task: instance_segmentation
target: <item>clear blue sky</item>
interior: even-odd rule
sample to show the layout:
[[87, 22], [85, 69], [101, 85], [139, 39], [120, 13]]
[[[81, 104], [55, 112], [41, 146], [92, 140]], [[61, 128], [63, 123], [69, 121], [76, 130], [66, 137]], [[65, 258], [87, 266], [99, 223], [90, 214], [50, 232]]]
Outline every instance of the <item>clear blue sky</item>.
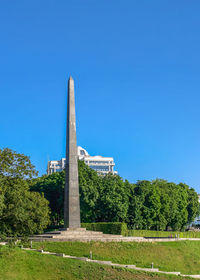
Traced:
[[30, 156], [40, 174], [45, 174], [48, 159], [59, 159], [65, 155], [66, 89], [68, 75], [72, 75], [75, 81], [77, 121], [77, 136], [78, 144], [87, 149], [91, 155], [113, 156], [116, 163], [116, 169], [122, 177], [134, 182], [138, 180], [161, 178], [176, 182], [185, 182], [200, 192], [200, 15], [200, 1], [170, 0], [163, 1], [135, 0], [75, 0], [71, 1], [31, 0], [27, 1], [1, 0], [0, 7], [0, 148], [7, 147]]

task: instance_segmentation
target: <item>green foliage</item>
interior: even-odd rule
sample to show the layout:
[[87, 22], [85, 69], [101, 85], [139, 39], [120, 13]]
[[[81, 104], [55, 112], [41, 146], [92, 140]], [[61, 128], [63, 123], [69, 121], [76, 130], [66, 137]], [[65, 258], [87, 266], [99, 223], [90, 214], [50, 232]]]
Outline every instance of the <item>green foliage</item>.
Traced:
[[200, 206], [198, 200], [198, 195], [193, 188], [187, 188], [188, 196], [188, 202], [187, 206], [188, 216], [188, 221], [191, 223], [196, 217], [198, 213], [199, 216], [200, 212]]
[[29, 157], [22, 154], [16, 152], [8, 148], [3, 148], [5, 149], [0, 149], [0, 175], [6, 176], [8, 178], [27, 178], [31, 178], [36, 175], [38, 174], [33, 165], [32, 165]]
[[103, 222], [101, 223], [81, 223], [81, 227], [88, 229], [86, 230], [99, 231], [108, 234], [126, 235], [127, 233], [127, 227], [126, 223], [122, 223], [118, 222], [108, 223]]
[[189, 222], [191, 222], [197, 216], [199, 212], [199, 208], [198, 197], [195, 191], [185, 184], [180, 183], [180, 184], [171, 183], [164, 180], [157, 179], [151, 182], [149, 181], [138, 181], [134, 188], [132, 186], [131, 192], [129, 208], [128, 220], [129, 227], [133, 229], [140, 229], [165, 230], [169, 229], [178, 230], [183, 230]]
[[[188, 223], [194, 220], [199, 213], [199, 206], [197, 193], [184, 183], [177, 184], [158, 179], [151, 181], [144, 180], [139, 181], [135, 184], [131, 184], [126, 179], [124, 182], [120, 176], [109, 174], [103, 177], [97, 175], [97, 172], [88, 167], [83, 161], [79, 161], [79, 179], [80, 197], [81, 219], [82, 223], [107, 222], [123, 222], [127, 223], [130, 229], [166, 230], [171, 229], [175, 231], [184, 230]], [[52, 212], [51, 217], [51, 221], [53, 225], [63, 224], [63, 209], [65, 176], [64, 171], [47, 176], [46, 175], [36, 179], [32, 182], [31, 190], [43, 193], [45, 198], [50, 202], [50, 207]]]
[[[183, 183], [177, 184], [158, 179], [151, 181], [139, 181], [135, 184], [130, 184], [127, 180], [123, 181], [122, 178], [116, 175], [109, 174], [103, 177], [97, 175], [97, 173], [86, 165], [83, 161], [79, 161], [79, 183], [80, 191], [81, 221], [87, 224], [88, 228], [109, 233], [121, 233], [125, 234], [126, 230], [116, 229], [119, 221], [121, 224], [127, 223], [130, 229], [140, 229], [163, 230], [171, 229], [175, 231], [184, 230], [187, 224], [192, 222], [199, 213], [199, 209], [198, 196], [195, 190]], [[55, 173], [49, 176], [45, 175], [39, 178], [32, 179], [37, 173], [30, 161], [29, 157], [6, 148], [0, 151], [0, 232], [1, 236], [10, 235], [26, 235], [38, 232], [42, 232], [49, 222], [49, 213], [48, 202], [49, 200], [51, 211], [51, 224], [55, 226], [63, 224], [63, 211], [65, 176], [65, 172]]]
[[176, 235], [176, 238], [179, 234], [179, 238], [200, 238], [200, 232], [187, 231], [183, 232], [177, 231], [161, 231], [143, 230], [132, 230], [128, 229], [125, 234], [127, 236], [147, 237], [154, 237], [152, 238], [159, 237], [171, 237], [175, 238]]
[[[62, 172], [54, 173], [51, 175], [45, 175], [32, 181], [31, 186], [31, 190], [38, 192], [43, 193], [45, 198], [49, 201], [49, 205], [51, 209], [51, 221], [53, 225], [58, 225], [63, 223], [64, 215], [63, 216], [64, 208], [64, 193], [65, 177], [65, 173], [63, 170]], [[96, 172], [87, 166], [83, 161], [79, 161], [79, 182], [80, 196], [80, 200], [81, 222], [95, 222], [99, 212], [95, 210], [98, 203], [99, 195], [99, 191], [101, 184], [101, 177], [98, 176]]]
[[44, 197], [44, 196], [34, 192], [29, 192], [27, 182], [23, 181], [19, 182], [15, 180], [10, 180], [5, 190], [4, 199], [4, 209], [2, 214], [0, 218], [1, 222], [0, 227], [1, 232], [5, 233], [8, 235], [27, 235], [42, 231], [47, 225], [49, 221], [49, 214], [48, 201]]
[[120, 177], [116, 175], [108, 174], [102, 178], [102, 184], [100, 189], [99, 190], [99, 198], [97, 206], [98, 212], [98, 217], [96, 221], [109, 222], [122, 222], [126, 221], [129, 204], [128, 206], [128, 195], [126, 187], [121, 177]]
[[102, 186], [102, 177], [97, 176], [97, 172], [92, 169], [86, 165], [83, 161], [79, 161], [78, 163], [79, 171], [79, 178], [80, 200], [81, 222], [94, 222], [98, 220], [99, 215], [101, 215], [101, 210], [99, 209], [100, 205], [100, 190]]
[[63, 215], [64, 209], [64, 189], [65, 175], [64, 171], [60, 172], [51, 174], [53, 175], [47, 176], [49, 175], [44, 175], [41, 177], [34, 179], [31, 184], [31, 190], [35, 192], [38, 192], [44, 194], [44, 197], [49, 201], [49, 205], [51, 210], [51, 223], [55, 225], [57, 225], [61, 223], [64, 218], [64, 213]]
[[38, 232], [42, 232], [49, 222], [49, 213], [48, 202], [43, 195], [38, 193], [29, 191], [29, 186], [31, 178], [37, 174], [28, 157], [17, 153], [9, 149], [0, 150], [0, 223], [0, 234], [3, 236], [7, 235], [8, 236], [29, 235]]

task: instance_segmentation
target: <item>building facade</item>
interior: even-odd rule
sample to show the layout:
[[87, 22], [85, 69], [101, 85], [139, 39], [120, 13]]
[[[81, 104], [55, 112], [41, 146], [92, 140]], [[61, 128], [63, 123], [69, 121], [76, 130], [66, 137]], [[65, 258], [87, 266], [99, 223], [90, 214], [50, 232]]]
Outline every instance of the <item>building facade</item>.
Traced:
[[[114, 172], [114, 167], [115, 165], [113, 157], [92, 156], [90, 156], [86, 150], [79, 146], [77, 148], [77, 152], [78, 158], [79, 160], [83, 160], [87, 166], [88, 165], [91, 168], [95, 170], [100, 175], [105, 175], [109, 173], [116, 174], [118, 173], [115, 170]], [[48, 161], [47, 172], [48, 175], [53, 173], [62, 171], [65, 168], [66, 160], [65, 158], [60, 159], [62, 160], [58, 160]]]

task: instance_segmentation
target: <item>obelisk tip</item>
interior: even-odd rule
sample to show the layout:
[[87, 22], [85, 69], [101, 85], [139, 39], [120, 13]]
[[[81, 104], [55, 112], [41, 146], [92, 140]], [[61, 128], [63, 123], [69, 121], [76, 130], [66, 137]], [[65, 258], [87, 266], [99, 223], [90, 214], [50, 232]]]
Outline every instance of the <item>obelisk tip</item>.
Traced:
[[70, 74], [69, 80], [73, 80], [72, 76]]

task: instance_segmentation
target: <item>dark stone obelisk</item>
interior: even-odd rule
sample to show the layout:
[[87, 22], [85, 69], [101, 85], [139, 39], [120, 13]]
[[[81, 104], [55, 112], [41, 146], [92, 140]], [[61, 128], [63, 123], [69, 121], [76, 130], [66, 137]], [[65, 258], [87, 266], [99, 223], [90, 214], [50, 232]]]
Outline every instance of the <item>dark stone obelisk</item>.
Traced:
[[77, 152], [76, 129], [75, 104], [74, 91], [74, 81], [71, 76], [68, 81], [68, 89], [67, 112], [67, 130], [66, 153], [66, 181], [65, 186], [64, 209], [64, 228], [80, 228], [80, 203], [79, 194], [78, 171]]

